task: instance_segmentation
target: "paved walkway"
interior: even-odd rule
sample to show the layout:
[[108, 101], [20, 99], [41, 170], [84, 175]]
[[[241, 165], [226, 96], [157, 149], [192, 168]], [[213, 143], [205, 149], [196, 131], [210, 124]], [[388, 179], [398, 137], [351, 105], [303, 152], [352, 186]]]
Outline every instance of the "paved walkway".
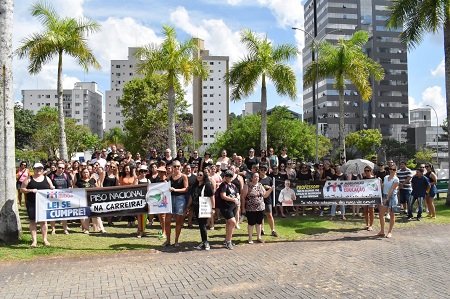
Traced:
[[394, 237], [390, 239], [373, 237], [373, 233], [364, 231], [321, 234], [302, 241], [265, 244], [238, 244], [232, 252], [216, 243], [209, 252], [172, 248], [162, 252], [152, 250], [86, 257], [82, 259], [66, 258], [52, 258], [29, 262], [12, 262], [0, 263], [0, 298], [199, 298], [433, 298], [450, 298], [450, 226], [429, 224], [414, 228], [394, 230]]

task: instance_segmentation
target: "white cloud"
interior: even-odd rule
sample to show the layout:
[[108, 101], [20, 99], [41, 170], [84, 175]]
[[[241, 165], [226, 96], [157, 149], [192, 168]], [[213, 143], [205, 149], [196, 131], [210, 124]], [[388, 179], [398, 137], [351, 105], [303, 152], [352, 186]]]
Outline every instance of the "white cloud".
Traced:
[[435, 77], [444, 77], [445, 73], [445, 63], [444, 58], [436, 68], [435, 70], [431, 70], [431, 74]]
[[230, 56], [230, 65], [241, 57], [246, 52], [245, 47], [241, 45], [239, 32], [234, 32], [227, 26], [223, 20], [219, 19], [200, 20], [198, 25], [191, 19], [187, 10], [183, 7], [179, 7], [170, 14], [170, 20], [174, 25], [194, 37], [197, 37], [205, 41], [205, 48], [209, 50], [211, 55], [224, 56]]
[[[439, 122], [440, 124], [446, 117], [447, 119], [446, 110], [446, 101], [444, 96], [442, 93], [442, 88], [439, 86], [432, 86], [434, 87], [429, 87], [422, 93], [422, 97], [423, 101], [422, 102], [424, 108], [427, 104], [433, 107], [436, 111], [438, 116]], [[435, 117], [434, 111], [433, 110], [432, 113], [432, 121]], [[436, 120], [434, 120], [433, 122], [434, 126], [436, 124]]]
[[227, 0], [227, 3], [230, 5], [234, 5], [232, 6], [238, 5], [242, 3], [242, 0]]
[[303, 25], [304, 21], [303, 20], [303, 6], [301, 5], [301, 1], [295, 0], [257, 0], [260, 5], [268, 7], [272, 12], [276, 18], [279, 26], [284, 28], [287, 26], [291, 27], [295, 26]]

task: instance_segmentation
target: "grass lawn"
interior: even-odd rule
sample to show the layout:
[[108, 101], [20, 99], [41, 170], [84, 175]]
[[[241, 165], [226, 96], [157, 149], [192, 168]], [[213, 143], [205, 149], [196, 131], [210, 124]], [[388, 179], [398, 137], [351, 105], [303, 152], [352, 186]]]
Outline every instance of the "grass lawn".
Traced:
[[[161, 250], [163, 241], [159, 239], [157, 233], [160, 229], [159, 222], [155, 222], [153, 226], [146, 229], [147, 236], [140, 239], [136, 238], [136, 228], [127, 227], [127, 222], [116, 222], [114, 227], [105, 227], [108, 233], [104, 235], [99, 233], [83, 234], [77, 224], [70, 224], [70, 235], [64, 235], [60, 224], [57, 224], [57, 234], [48, 236], [51, 246], [45, 247], [38, 243], [38, 248], [30, 249], [31, 238], [25, 209], [23, 207], [19, 210], [22, 221], [23, 235], [17, 243], [9, 244], [0, 244], [0, 261], [27, 260], [43, 257], [52, 258], [84, 256], [92, 254], [102, 254], [113, 253], [126, 250]], [[265, 230], [267, 235], [262, 238], [267, 242], [283, 242], [303, 239], [315, 234], [339, 232], [345, 231], [350, 232], [360, 230], [364, 227], [364, 219], [357, 217], [353, 217], [347, 212], [347, 220], [343, 221], [338, 214], [334, 221], [329, 221], [329, 213], [327, 208], [324, 218], [309, 211], [307, 216], [280, 218], [275, 218], [276, 230], [279, 234], [278, 238], [270, 236], [270, 228], [265, 221]], [[419, 225], [426, 225], [430, 223], [443, 224], [450, 224], [450, 208], [445, 205], [445, 197], [442, 193], [440, 200], [436, 200], [437, 219], [431, 220], [423, 216], [423, 221], [407, 221], [405, 217], [399, 217], [394, 229], [401, 227], [413, 227]], [[188, 229], [186, 224], [181, 233], [180, 239], [181, 247], [177, 250], [192, 250], [200, 241], [200, 235], [197, 225]], [[213, 231], [208, 231], [209, 240], [213, 248], [220, 247], [225, 235], [225, 227], [223, 218], [215, 227]], [[237, 244], [245, 244], [247, 240], [247, 223], [242, 223], [240, 229], [234, 232], [233, 241]], [[379, 219], [374, 220], [374, 235], [379, 227]], [[172, 244], [174, 240], [174, 229], [172, 229]], [[38, 234], [38, 242], [42, 241], [41, 236]]]

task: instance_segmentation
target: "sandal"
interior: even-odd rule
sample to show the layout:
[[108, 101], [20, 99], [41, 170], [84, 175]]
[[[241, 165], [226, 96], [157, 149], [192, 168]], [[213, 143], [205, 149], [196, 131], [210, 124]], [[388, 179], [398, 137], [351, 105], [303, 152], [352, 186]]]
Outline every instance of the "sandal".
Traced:
[[373, 231], [373, 227], [370, 226], [366, 229], [369, 231]]
[[248, 240], [248, 244], [253, 244], [254, 243], [253, 240]]
[[392, 238], [392, 234], [390, 233], [389, 232], [386, 236], [386, 238]]
[[257, 242], [261, 243], [265, 243], [265, 241], [261, 239], [257, 239]]
[[175, 242], [174, 245], [174, 247], [180, 247], [180, 244], [177, 242]]
[[170, 243], [166, 241], [167, 242], [165, 242], [161, 245], [164, 247], [166, 247], [170, 246]]
[[383, 233], [379, 233], [374, 236], [384, 237], [386, 235]]
[[37, 245], [36, 244], [32, 244], [31, 243], [30, 248], [37, 248]]

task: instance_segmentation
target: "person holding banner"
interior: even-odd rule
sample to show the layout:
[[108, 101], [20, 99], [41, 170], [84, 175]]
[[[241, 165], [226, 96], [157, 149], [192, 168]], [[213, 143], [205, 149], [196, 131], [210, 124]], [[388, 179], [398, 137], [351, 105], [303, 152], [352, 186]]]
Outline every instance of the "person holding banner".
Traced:
[[[369, 231], [373, 231], [373, 224], [375, 212], [374, 211], [375, 205], [364, 205], [363, 207], [363, 211], [366, 225], [364, 229]], [[366, 165], [364, 168], [364, 172], [362, 175], [362, 180], [368, 179], [372, 179], [377, 178], [373, 175], [373, 171], [370, 166]]]
[[188, 179], [186, 175], [181, 172], [181, 164], [178, 160], [174, 160], [171, 165], [173, 170], [172, 174], [170, 178], [171, 187], [170, 188], [172, 200], [172, 214], [166, 214], [165, 219], [165, 231], [167, 240], [162, 246], [170, 246], [171, 230], [171, 220], [174, 215], [175, 217], [176, 224], [175, 231], [175, 241], [174, 246], [179, 248], [179, 238], [183, 224], [184, 220], [184, 215], [186, 204], [185, 194], [188, 190]]
[[[30, 232], [32, 239], [31, 248], [37, 248], [37, 235], [36, 212], [36, 194], [37, 190], [44, 189], [55, 189], [49, 177], [44, 175], [44, 168], [43, 164], [39, 163], [35, 163], [33, 168], [35, 173], [22, 182], [21, 189], [22, 193], [26, 194], [26, 205], [28, 217], [30, 221]], [[43, 241], [43, 246], [49, 246], [50, 244], [47, 239], [47, 234], [48, 230], [46, 221], [41, 221], [40, 225]]]
[[[74, 187], [79, 188], [90, 188], [101, 187], [100, 181], [98, 181], [91, 177], [89, 170], [86, 168], [82, 170], [80, 179], [75, 183]], [[95, 228], [103, 233], [107, 233], [104, 229], [102, 221], [100, 217], [93, 217], [92, 220], [93, 223]], [[89, 234], [90, 222], [89, 218], [87, 219], [81, 219], [81, 223], [84, 235], [85, 234]]]
[[[67, 189], [72, 188], [72, 182], [70, 178], [69, 174], [68, 174], [64, 172], [65, 168], [65, 166], [62, 162], [58, 164], [56, 173], [52, 174], [49, 175], [53, 185], [54, 185], [56, 189]], [[68, 229], [69, 231], [67, 220], [62, 220], [61, 222], [63, 227], [64, 233], [65, 234], [69, 234]], [[52, 231], [51, 233], [52, 235], [56, 234], [56, 225], [55, 221], [50, 221], [51, 227], [52, 227]]]
[[[134, 185], [144, 184], [147, 185], [151, 182], [146, 178], [146, 175], [148, 171], [148, 167], [145, 165], [141, 165], [138, 171], [138, 176], [135, 178]], [[145, 225], [147, 217], [147, 215], [145, 214], [139, 214], [138, 216], [137, 214], [138, 225], [137, 234], [136, 238], [142, 238], [140, 237], [145, 236]]]
[[207, 175], [203, 171], [199, 170], [196, 177], [196, 181], [192, 187], [191, 192], [187, 206], [187, 210], [192, 207], [192, 209], [196, 216], [198, 223], [202, 242], [195, 248], [199, 250], [203, 249], [206, 250], [210, 250], [210, 245], [207, 238], [207, 229], [206, 225], [207, 223], [208, 217], [201, 217], [200, 213], [200, 197], [208, 198], [210, 201], [211, 213], [211, 217], [213, 217], [215, 212], [214, 192], [211, 184]]
[[[383, 194], [382, 201], [379, 207], [380, 231], [376, 236], [391, 238], [392, 236], [392, 232], [395, 222], [395, 215], [392, 207], [396, 207], [398, 202], [397, 195], [397, 191], [399, 184], [399, 180], [396, 174], [397, 168], [395, 165], [390, 167], [390, 171], [389, 175], [384, 177], [383, 184]], [[386, 212], [389, 212], [390, 216], [389, 230], [387, 235], [385, 235], [385, 216]]]
[[256, 224], [257, 240], [260, 243], [264, 243], [261, 237], [262, 231], [262, 224], [264, 216], [265, 210], [265, 204], [264, 199], [268, 197], [274, 189], [273, 185], [266, 189], [259, 181], [260, 177], [259, 173], [252, 173], [251, 181], [244, 185], [241, 196], [242, 205], [242, 213], [246, 215], [248, 223], [248, 243], [253, 245], [253, 228]]

